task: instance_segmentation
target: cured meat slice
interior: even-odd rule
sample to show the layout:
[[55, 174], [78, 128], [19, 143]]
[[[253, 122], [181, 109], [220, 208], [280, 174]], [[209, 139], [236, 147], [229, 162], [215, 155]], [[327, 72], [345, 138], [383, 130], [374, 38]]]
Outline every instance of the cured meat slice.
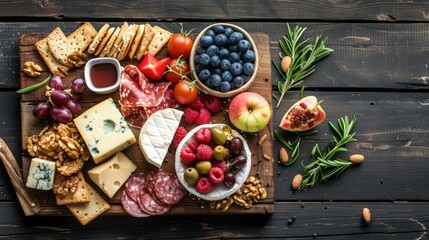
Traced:
[[153, 193], [155, 186], [158, 182], [165, 181], [169, 181], [171, 178], [171, 174], [161, 169], [157, 169], [159, 170], [155, 170], [155, 171], [153, 174], [151, 181], [149, 181], [146, 185], [146, 191], [150, 193], [150, 194], [154, 194]]
[[143, 212], [138, 203], [139, 202], [134, 201], [129, 197], [125, 191], [123, 191], [121, 197], [121, 203], [123, 207], [124, 210], [129, 214], [134, 217], [147, 217], [151, 215], [149, 215]]
[[148, 118], [154, 113], [157, 111], [162, 110], [168, 108], [175, 108], [179, 107], [179, 105], [174, 96], [173, 90], [169, 89], [167, 89], [159, 105], [158, 105], [154, 107], [146, 107], [144, 108], [147, 119]]
[[178, 203], [185, 195], [187, 191], [186, 190], [180, 183], [177, 177], [173, 175], [172, 177], [167, 180], [165, 178], [161, 181], [157, 181], [157, 182], [154, 187], [154, 194], [158, 200], [159, 199], [162, 203], [169, 205], [172, 205]]
[[125, 190], [127, 194], [132, 200], [137, 202], [138, 200], [139, 195], [142, 189], [145, 188], [145, 184], [146, 180], [145, 175], [143, 172], [136, 172], [138, 173], [133, 173], [128, 180], [125, 185]]
[[151, 194], [144, 190], [140, 192], [140, 194], [138, 203], [142, 211], [147, 214], [152, 215], [159, 215], [163, 214], [167, 212], [171, 209], [171, 205], [162, 205], [157, 202], [152, 196]]

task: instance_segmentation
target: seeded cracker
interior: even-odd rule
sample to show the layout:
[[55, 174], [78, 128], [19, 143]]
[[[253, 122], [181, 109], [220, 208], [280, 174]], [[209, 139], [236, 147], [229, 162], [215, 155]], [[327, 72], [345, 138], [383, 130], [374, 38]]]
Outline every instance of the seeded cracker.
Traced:
[[110, 206], [89, 184], [87, 185], [89, 192], [90, 198], [90, 202], [86, 203], [71, 204], [67, 205], [66, 205], [71, 212], [78, 220], [82, 225], [85, 225], [106, 211], [110, 208]]
[[173, 36], [173, 33], [169, 31], [158, 26], [154, 26], [155, 34], [148, 48], [148, 52], [155, 56], [164, 46], [164, 45], [168, 43], [169, 39]]
[[110, 51], [107, 55], [109, 57], [111, 57], [116, 58], [119, 52], [120, 48], [120, 44], [122, 40], [124, 34], [127, 30], [129, 26], [127, 22], [123, 22], [125, 23], [121, 26], [121, 29], [118, 36], [113, 45]]
[[47, 38], [44, 38], [36, 43], [35, 46], [40, 55], [50, 70], [52, 74], [62, 76], [60, 77], [65, 77], [68, 73], [69, 67], [65, 66], [56, 60], [54, 56], [51, 52], [49, 48], [49, 46], [47, 42]]
[[131, 60], [134, 56], [141, 41], [144, 34], [145, 24], [144, 26], [143, 24], [138, 26], [137, 32], [131, 47], [129, 52], [128, 55]]
[[[78, 174], [78, 176], [79, 180], [76, 192], [73, 194], [69, 192], [66, 196], [62, 196], [58, 194], [55, 194], [56, 200], [57, 205], [78, 204], [76, 203], [86, 203], [90, 201], [90, 198], [88, 189], [87, 184], [82, 173], [82, 171], [81, 170]], [[59, 175], [61, 174], [56, 174]]]
[[130, 47], [133, 41], [137, 31], [138, 25], [134, 24], [131, 24], [125, 33], [124, 33], [117, 58], [119, 60], [123, 60], [123, 59], [127, 54]]
[[98, 56], [102, 51], [105, 47], [106, 45], [113, 36], [113, 35], [115, 31], [115, 27], [111, 27], [107, 32], [105, 37], [104, 37], [102, 41], [97, 47], [95, 51], [94, 55]]
[[104, 24], [102, 28], [99, 30], [97, 34], [94, 38], [88, 49], [88, 53], [93, 54], [94, 54], [95, 51], [97, 47], [102, 41], [104, 38], [105, 37], [110, 25], [106, 23], [107, 24]]
[[56, 60], [62, 64], [67, 66], [69, 67], [73, 67], [73, 65], [68, 58], [68, 56], [72, 51], [72, 49], [69, 41], [65, 35], [59, 27], [57, 27], [48, 36], [48, 42], [49, 48], [51, 52], [54, 56]]
[[149, 45], [153, 38], [155, 34], [155, 31], [151, 26], [149, 23], [145, 24], [143, 39], [142, 39], [138, 48], [138, 50], [135, 57], [139, 60], [139, 58], [140, 60], [143, 56], [147, 51]]
[[96, 29], [93, 27], [91, 23], [87, 22], [81, 26], [68, 36], [67, 38], [69, 41], [71, 48], [71, 52], [76, 51], [80, 52], [84, 52], [91, 43], [96, 35], [97, 33]]

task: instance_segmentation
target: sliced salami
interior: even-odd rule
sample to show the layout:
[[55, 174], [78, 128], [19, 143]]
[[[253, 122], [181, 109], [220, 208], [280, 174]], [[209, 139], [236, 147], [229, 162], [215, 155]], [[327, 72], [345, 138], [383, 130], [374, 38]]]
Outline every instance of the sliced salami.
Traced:
[[124, 210], [129, 214], [134, 217], [147, 217], [151, 215], [146, 214], [142, 211], [138, 202], [134, 201], [130, 198], [129, 197], [125, 191], [123, 191], [121, 197], [121, 203], [123, 207]]
[[151, 107], [146, 107], [144, 108], [147, 119], [148, 118], [154, 113], [157, 111], [162, 110], [168, 108], [175, 108], [179, 107], [179, 105], [174, 96], [173, 90], [169, 89], [167, 89], [161, 101], [157, 106]]
[[147, 190], [150, 194], [154, 194], [153, 193], [155, 186], [158, 182], [165, 181], [169, 181], [171, 177], [171, 174], [161, 169], [154, 171], [151, 181], [146, 184], [146, 192]]
[[172, 205], [178, 203], [185, 195], [187, 191], [186, 190], [180, 183], [177, 177], [173, 175], [172, 177], [171, 177], [167, 180], [160, 181], [155, 184], [154, 189], [154, 194], [158, 200], [159, 199], [162, 203], [169, 205]]
[[140, 194], [138, 203], [142, 211], [147, 214], [152, 215], [159, 215], [163, 214], [167, 212], [171, 209], [171, 205], [162, 205], [157, 202], [152, 196], [151, 194], [144, 190], [143, 189]]
[[143, 172], [139, 172], [137, 173], [133, 173], [128, 180], [125, 185], [125, 190], [127, 194], [132, 200], [137, 202], [138, 200], [139, 195], [142, 189], [145, 188], [145, 184], [146, 180], [145, 175]]

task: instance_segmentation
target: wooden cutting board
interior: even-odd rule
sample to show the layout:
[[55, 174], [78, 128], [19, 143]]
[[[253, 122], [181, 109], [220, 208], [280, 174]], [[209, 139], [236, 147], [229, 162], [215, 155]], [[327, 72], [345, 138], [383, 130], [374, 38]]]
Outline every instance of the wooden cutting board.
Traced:
[[[225, 213], [220, 210], [210, 209], [209, 202], [188, 194], [181, 202], [175, 205], [167, 215], [192, 215], [223, 214], [269, 214], [274, 213], [274, 194], [273, 161], [264, 159], [264, 154], [274, 159], [273, 152], [273, 132], [272, 121], [269, 125], [257, 134], [244, 134], [252, 153], [252, 165], [250, 175], [258, 176], [267, 190], [267, 199], [254, 204], [249, 210], [234, 205]], [[31, 85], [46, 78], [50, 73], [34, 46], [36, 42], [47, 35], [38, 34], [25, 34], [20, 37], [19, 47], [20, 65], [20, 84], [21, 88]], [[22, 159], [24, 182], [27, 176], [31, 158], [26, 151], [26, 137], [37, 134], [48, 124], [33, 117], [32, 110], [37, 103], [45, 100], [45, 91], [43, 87], [35, 91], [21, 96], [22, 145]], [[271, 74], [271, 60], [269, 48], [269, 36], [260, 32], [251, 34], [258, 48], [259, 66], [256, 79], [248, 91], [256, 92], [264, 96], [271, 105], [272, 103]], [[45, 215], [54, 216], [70, 214], [69, 210], [63, 206], [57, 206], [52, 191], [43, 191], [26, 188], [30, 195], [40, 203], [42, 209], [37, 215]], [[103, 196], [112, 206], [105, 214], [110, 215], [126, 215], [121, 206], [120, 196], [123, 186], [111, 200], [88, 178], [86, 171], [96, 166], [91, 158], [84, 166], [84, 172], [87, 182]], [[145, 160], [137, 143], [123, 151], [135, 164], [139, 170], [146, 172], [155, 168]], [[105, 95], [98, 95], [86, 89], [79, 102], [84, 110], [111, 96], [115, 101], [119, 100], [118, 92]], [[41, 66], [45, 70], [39, 78], [34, 79], [27, 76], [21, 71], [26, 61], [33, 61]], [[228, 106], [230, 99], [223, 99], [223, 110], [212, 117], [212, 123], [226, 123], [231, 125], [225, 110]], [[174, 173], [174, 150], [170, 148], [163, 168]], [[76, 77], [83, 77], [83, 66], [82, 68], [72, 69], [64, 79], [64, 83], [69, 83]], [[130, 64], [139, 65], [138, 61], [126, 59], [121, 62], [122, 67]], [[257, 145], [259, 138], [266, 133], [268, 137], [262, 146]], [[168, 55], [165, 48], [156, 57], [161, 58]], [[183, 120], [181, 124], [189, 131], [195, 126], [187, 126]], [[139, 129], [133, 129], [134, 134], [138, 137]]]

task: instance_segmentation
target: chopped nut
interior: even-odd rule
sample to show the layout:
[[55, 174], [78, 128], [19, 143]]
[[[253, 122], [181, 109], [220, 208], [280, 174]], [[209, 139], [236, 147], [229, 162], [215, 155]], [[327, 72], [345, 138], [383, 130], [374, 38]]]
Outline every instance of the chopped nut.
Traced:
[[260, 147], [266, 139], [267, 138], [267, 134], [265, 134], [259, 139], [258, 144]]
[[74, 194], [77, 190], [79, 181], [79, 179], [78, 175], [74, 175], [67, 177], [63, 175], [59, 174], [56, 174], [55, 176], [53, 189], [54, 193], [54, 194], [58, 194], [64, 196], [70, 193]]
[[271, 160], [271, 157], [265, 154], [264, 153], [263, 158], [268, 161]]
[[37, 64], [31, 61], [27, 61], [24, 65], [24, 67], [23, 72], [30, 77], [37, 77], [41, 75], [42, 68]]

